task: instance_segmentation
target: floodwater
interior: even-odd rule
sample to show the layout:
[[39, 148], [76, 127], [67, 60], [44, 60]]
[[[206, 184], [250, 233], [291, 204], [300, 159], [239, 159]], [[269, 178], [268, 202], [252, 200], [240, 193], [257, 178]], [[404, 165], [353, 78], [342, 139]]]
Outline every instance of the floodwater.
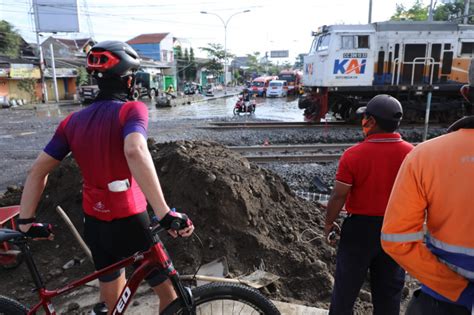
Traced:
[[[212, 119], [214, 118], [248, 120], [254, 119], [288, 121], [303, 121], [303, 111], [298, 108], [298, 99], [293, 97], [275, 98], [256, 98], [257, 106], [254, 115], [244, 114], [237, 116], [233, 116], [233, 108], [237, 100], [237, 96], [234, 97], [222, 98], [185, 105], [181, 105], [170, 107], [156, 108], [154, 104], [147, 99], [141, 100], [148, 105], [149, 111], [150, 121], [154, 121], [178, 119]], [[70, 113], [85, 108], [81, 105], [66, 105], [62, 106], [52, 105], [42, 106], [36, 110], [37, 117], [65, 117]]]

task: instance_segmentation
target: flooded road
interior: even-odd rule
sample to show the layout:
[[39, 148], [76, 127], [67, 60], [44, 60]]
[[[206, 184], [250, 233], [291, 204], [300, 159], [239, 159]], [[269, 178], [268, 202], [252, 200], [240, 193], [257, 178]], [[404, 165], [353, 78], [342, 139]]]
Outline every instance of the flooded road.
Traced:
[[[147, 99], [141, 100], [148, 105], [149, 111], [150, 121], [154, 122], [162, 120], [186, 119], [247, 119], [277, 120], [282, 121], [303, 121], [303, 111], [298, 108], [298, 101], [295, 97], [281, 98], [256, 98], [257, 107], [255, 113], [251, 116], [247, 114], [242, 114], [239, 116], [233, 116], [233, 108], [237, 100], [237, 96], [231, 97], [199, 102], [188, 105], [181, 105], [170, 107], [156, 108], [154, 104]], [[69, 106], [62, 106], [50, 105], [43, 108], [37, 109], [36, 114], [39, 118], [46, 117], [57, 117], [61, 118], [66, 116], [70, 113], [85, 108], [81, 105]]]

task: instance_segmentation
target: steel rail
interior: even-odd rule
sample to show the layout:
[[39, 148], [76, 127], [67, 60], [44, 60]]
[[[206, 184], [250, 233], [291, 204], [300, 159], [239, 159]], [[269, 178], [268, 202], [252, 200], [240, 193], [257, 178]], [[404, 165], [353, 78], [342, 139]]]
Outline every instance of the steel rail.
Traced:
[[354, 145], [354, 143], [327, 143], [322, 144], [316, 144], [294, 145], [272, 145], [240, 146], [228, 146], [227, 148], [233, 151], [241, 153], [250, 152], [298, 152], [298, 151], [302, 152], [324, 150], [341, 150], [346, 149]]
[[326, 162], [330, 162], [338, 160], [342, 154], [312, 154], [310, 155], [268, 155], [254, 156], [256, 155], [248, 156], [244, 156], [248, 161], [258, 163], [280, 162], [297, 163], [309, 163]]
[[[290, 122], [241, 122], [243, 123], [235, 122], [229, 122], [227, 123], [212, 123], [208, 126], [198, 127], [204, 129], [216, 129], [214, 130], [225, 129], [248, 128], [261, 129], [268, 128], [266, 129], [275, 128], [322, 128], [326, 127], [330, 128], [335, 127], [345, 127], [347, 128], [353, 126], [347, 124], [343, 122], [319, 123]], [[353, 125], [355, 127], [359, 126]]]

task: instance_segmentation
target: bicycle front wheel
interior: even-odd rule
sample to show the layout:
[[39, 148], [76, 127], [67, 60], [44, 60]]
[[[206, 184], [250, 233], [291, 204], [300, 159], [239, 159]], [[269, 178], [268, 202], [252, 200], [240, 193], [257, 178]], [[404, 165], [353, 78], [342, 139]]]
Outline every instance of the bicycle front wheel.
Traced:
[[192, 290], [195, 308], [191, 314], [184, 309], [181, 301], [175, 301], [161, 314], [166, 315], [176, 314], [183, 315], [189, 315], [194, 314], [199, 315], [203, 314], [210, 315], [226, 315], [235, 314], [248, 315], [253, 314], [276, 315], [280, 315], [280, 313], [273, 303], [258, 291], [249, 287], [240, 284], [218, 283], [213, 283], [198, 287]]
[[14, 300], [7, 297], [3, 296], [0, 295], [0, 315], [26, 315], [28, 311], [28, 310], [25, 306]]

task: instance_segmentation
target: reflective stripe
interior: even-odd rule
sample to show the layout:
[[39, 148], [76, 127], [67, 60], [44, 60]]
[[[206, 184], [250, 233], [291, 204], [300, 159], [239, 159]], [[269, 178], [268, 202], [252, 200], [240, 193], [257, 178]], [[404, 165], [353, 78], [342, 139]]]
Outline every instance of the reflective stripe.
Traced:
[[435, 247], [451, 253], [462, 254], [474, 257], [474, 248], [452, 245], [441, 241], [435, 238], [431, 235], [427, 234], [428, 241]]
[[440, 258], [438, 258], [440, 261], [447, 265], [447, 266], [458, 274], [472, 281], [474, 278], [474, 271], [470, 271], [452, 264]]
[[381, 239], [385, 241], [394, 242], [411, 242], [423, 240], [424, 234], [423, 230], [422, 232], [410, 233], [406, 233], [402, 234], [398, 233], [397, 234], [393, 233], [388, 234], [386, 233], [382, 233], [381, 235]]

